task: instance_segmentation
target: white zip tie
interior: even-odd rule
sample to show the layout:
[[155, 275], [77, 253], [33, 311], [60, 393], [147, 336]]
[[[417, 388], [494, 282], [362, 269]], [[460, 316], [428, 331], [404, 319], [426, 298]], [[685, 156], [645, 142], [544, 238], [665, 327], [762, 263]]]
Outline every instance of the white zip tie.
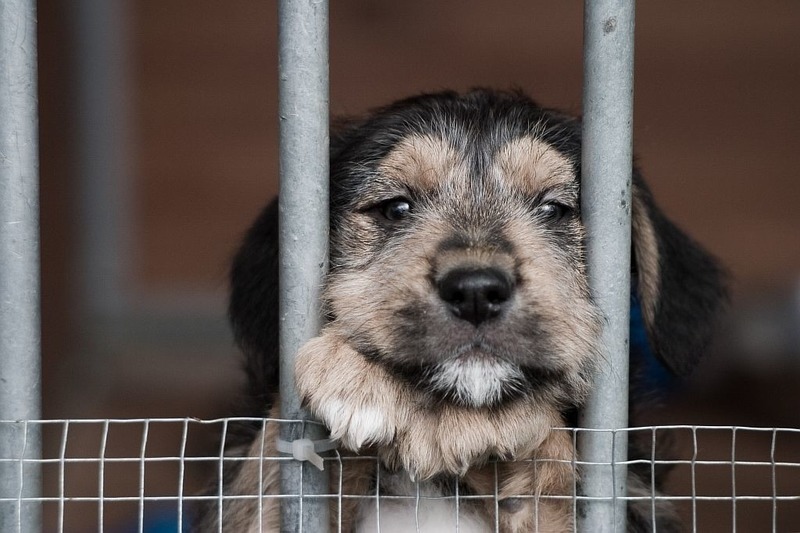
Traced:
[[323, 458], [318, 453], [336, 449], [336, 443], [330, 439], [313, 440], [309, 439], [299, 439], [289, 442], [278, 438], [276, 441], [276, 450], [285, 454], [291, 454], [295, 460], [302, 461], [309, 461], [320, 470], [324, 470]]

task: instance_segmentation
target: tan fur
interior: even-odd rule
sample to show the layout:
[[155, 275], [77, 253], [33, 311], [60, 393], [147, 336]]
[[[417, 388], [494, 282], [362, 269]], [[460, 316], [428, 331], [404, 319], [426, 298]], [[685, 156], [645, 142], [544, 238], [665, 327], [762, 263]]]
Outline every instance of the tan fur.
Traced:
[[458, 154], [444, 139], [426, 135], [412, 135], [399, 142], [382, 162], [378, 168], [385, 176], [404, 184], [424, 190], [432, 188], [442, 183], [450, 181], [457, 176], [458, 172], [464, 173], [464, 163]]
[[653, 324], [655, 320], [655, 304], [658, 300], [660, 291], [659, 287], [660, 269], [658, 261], [659, 253], [655, 230], [640, 192], [634, 187], [632, 198], [632, 239], [635, 255], [637, 259], [638, 278], [638, 287], [641, 297], [642, 311], [646, 324]]
[[[392, 351], [395, 316], [408, 301], [429, 302], [435, 299], [428, 279], [457, 266], [468, 267], [489, 266], [517, 270], [527, 289], [518, 293], [519, 299], [538, 303], [548, 328], [561, 342], [558, 356], [572, 371], [594, 357], [593, 346], [598, 329], [598, 318], [589, 298], [581, 249], [577, 257], [565, 258], [562, 251], [554, 247], [540, 227], [512, 208], [501, 230], [515, 248], [515, 256], [499, 252], [480, 220], [483, 215], [469, 204], [469, 196], [475, 192], [468, 173], [453, 155], [431, 137], [415, 137], [401, 143], [387, 155], [394, 180], [414, 182], [423, 162], [445, 166], [428, 169], [426, 176], [446, 176], [447, 196], [464, 197], [464, 211], [478, 220], [467, 226], [453, 221], [453, 212], [431, 209], [426, 215], [424, 231], [413, 232], [404, 237], [401, 250], [392, 250], [385, 255], [371, 256], [369, 248], [374, 236], [364, 228], [372, 227], [367, 214], [356, 212], [349, 215], [347, 225], [359, 230], [358, 234], [347, 235], [348, 257], [370, 258], [369, 263], [360, 263], [332, 274], [326, 285], [325, 298], [327, 305], [337, 317], [336, 327], [344, 337], [367, 337], [374, 346]], [[482, 194], [505, 197], [503, 180], [523, 180], [522, 167], [516, 168], [510, 160], [514, 157], [533, 159], [538, 183], [535, 189], [565, 185], [568, 172], [574, 182], [575, 176], [568, 168], [566, 160], [537, 140], [525, 138], [511, 143], [496, 156], [492, 172], [499, 178], [494, 190], [485, 190]], [[468, 248], [439, 253], [438, 244], [455, 233], [463, 235], [470, 243]], [[399, 176], [398, 161], [415, 162], [408, 173]], [[558, 190], [561, 196], [577, 195], [572, 190]], [[582, 229], [575, 227], [576, 233], [582, 234]]]
[[[368, 338], [371, 345], [392, 353], [396, 335], [391, 326], [407, 301], [428, 302], [434, 297], [429, 279], [456, 268], [496, 267], [516, 274], [523, 289], [516, 292], [523, 308], [529, 300], [537, 306], [541, 323], [559, 344], [553, 363], [563, 370], [577, 396], [586, 393], [585, 369], [592, 367], [600, 324], [586, 284], [581, 248], [577, 257], [565, 257], [520, 205], [518, 212], [508, 196], [510, 191], [532, 197], [544, 191], [564, 202], [578, 202], [571, 163], [538, 139], [527, 137], [510, 142], [496, 154], [488, 172], [495, 180], [476, 186], [459, 154], [441, 139], [427, 136], [411, 136], [397, 144], [379, 167], [383, 177], [379, 183], [416, 188], [444, 187], [447, 197], [461, 198], [467, 224], [457, 222], [459, 215], [432, 207], [426, 212], [424, 229], [404, 236], [401, 261], [393, 249], [384, 256], [369, 256], [373, 225], [364, 212], [352, 212], [345, 224], [360, 233], [347, 235], [348, 257], [370, 257], [369, 263], [335, 272], [326, 283], [325, 299], [336, 318], [318, 338], [310, 340], [296, 356], [297, 388], [310, 411], [327, 425], [344, 449], [357, 452], [368, 446], [389, 469], [402, 469], [420, 481], [444, 473], [465, 476], [462, 481], [480, 495], [494, 486], [494, 459], [519, 460], [497, 464], [501, 499], [515, 495], [532, 495], [511, 512], [500, 509], [501, 531], [565, 531], [572, 523], [570, 500], [546, 499], [550, 495], [571, 495], [574, 491], [573, 445], [565, 434], [551, 429], [564, 424], [559, 411], [565, 399], [543, 393], [491, 408], [438, 402], [434, 407], [408, 383], [392, 375], [384, 364], [368, 359], [352, 347], [357, 338]], [[482, 216], [492, 221], [497, 213], [481, 213], [482, 206], [469, 207], [474, 194], [502, 198], [508, 214], [501, 226], [481, 224]], [[456, 233], [467, 240], [467, 246], [441, 251], [437, 245]], [[513, 245], [513, 251], [500, 250], [491, 231], [499, 231]], [[493, 503], [486, 508], [487, 514], [494, 514]], [[581, 236], [581, 227], [571, 228]]]
[[[330, 428], [332, 438], [340, 440], [345, 447], [356, 451], [364, 444], [374, 445], [390, 467], [402, 467], [418, 479], [426, 479], [443, 472], [462, 474], [472, 465], [491, 456], [509, 457], [535, 450], [558, 422], [558, 412], [533, 400], [521, 401], [494, 410], [445, 405], [435, 410], [429, 408], [424, 398], [414, 393], [411, 387], [388, 374], [382, 365], [368, 361], [334, 333], [328, 332], [306, 344], [297, 355], [296, 376], [298, 391], [309, 409], [327, 423], [332, 420], [327, 406], [337, 404], [353, 410], [372, 409], [385, 414], [385, 428], [367, 442], [352, 434], [353, 426], [347, 416]], [[326, 380], [325, 376], [335, 372], [338, 380]]]
[[[478, 494], [493, 494], [495, 464], [474, 468], [492, 457], [513, 459], [520, 462], [499, 462], [499, 495], [501, 499], [516, 495], [571, 495], [574, 487], [573, 448], [568, 433], [551, 430], [561, 424], [559, 413], [551, 406], [527, 399], [493, 411], [450, 405], [434, 410], [407, 385], [389, 375], [381, 365], [368, 361], [333, 332], [329, 330], [305, 345], [296, 358], [296, 377], [298, 390], [311, 412], [331, 427], [331, 434], [346, 448], [357, 452], [363, 444], [369, 445], [390, 469], [402, 468], [418, 479], [425, 479], [444, 472], [464, 476], [464, 482]], [[562, 500], [537, 499], [526, 499], [522, 510], [512, 513], [500, 512], [501, 531], [532, 531], [537, 523], [541, 525], [540, 531], [567, 531], [571, 522], [571, 507]], [[356, 410], [368, 409], [382, 412], [386, 418], [386, 426], [369, 441], [352, 433], [349, 412], [333, 419], [328, 407], [333, 404]], [[493, 503], [487, 503], [487, 512], [494, 513]], [[325, 379], [336, 372], [337, 380]], [[527, 460], [548, 459], [534, 463]]]
[[[474, 494], [487, 496], [483, 504], [487, 516], [495, 516], [494, 487], [498, 480], [499, 522], [502, 532], [556, 532], [571, 530], [571, 500], [539, 498], [548, 495], [570, 496], [574, 491], [573, 447], [569, 432], [550, 430], [561, 422], [557, 413], [531, 401], [518, 403], [490, 415], [487, 411], [451, 406], [443, 413], [437, 413], [420, 401], [410, 388], [388, 375], [382, 366], [370, 362], [329, 331], [305, 344], [297, 358], [297, 385], [307, 405], [316, 416], [331, 425], [331, 436], [340, 440], [346, 451], [376, 453], [390, 469], [403, 468], [422, 480], [443, 472], [464, 475], [463, 482]], [[282, 456], [274, 449], [278, 431], [278, 423], [269, 421], [242, 456], [267, 460], [246, 461], [226, 493], [242, 495], [262, 494], [260, 522], [251, 499], [233, 499], [225, 503], [223, 517], [226, 530], [269, 533], [280, 531], [280, 500], [268, 496], [280, 493], [278, 461], [268, 459]], [[371, 441], [363, 442], [350, 433], [349, 417], [344, 424], [330, 424], [326, 407], [333, 403], [381, 410], [387, 416], [387, 430]], [[368, 494], [375, 466], [371, 461], [348, 461], [345, 456], [341, 482], [343, 495]], [[359, 499], [345, 497], [341, 502], [342, 531], [351, 532], [358, 517]], [[325, 461], [331, 471], [330, 493], [339, 493], [340, 473], [336, 461]], [[340, 512], [338, 499], [331, 502], [331, 530], [338, 529]], [[509, 513], [501, 503], [513, 496], [528, 496]], [[492, 457], [514, 458], [516, 462], [486, 462]], [[279, 407], [277, 403], [269, 413], [270, 418], [278, 417]], [[334, 371], [341, 379], [325, 380]]]
[[569, 184], [575, 181], [571, 163], [566, 158], [540, 139], [529, 137], [524, 137], [507, 143], [494, 158], [494, 174], [498, 182], [511, 190], [520, 191], [533, 195], [545, 189], [559, 185]]
[[[513, 462], [502, 462], [490, 464], [472, 470], [465, 476], [465, 483], [473, 488], [476, 494], [493, 495], [497, 483], [499, 500], [498, 505], [500, 530], [506, 532], [522, 532], [559, 533], [573, 530], [572, 501], [570, 497], [574, 495], [577, 483], [575, 471], [571, 463], [575, 457], [571, 433], [563, 429], [551, 432], [537, 449]], [[489, 516], [495, 515], [495, 503], [493, 498], [484, 500], [485, 513]], [[533, 496], [533, 498], [520, 498], [520, 496]], [[556, 495], [562, 498], [546, 498]]]

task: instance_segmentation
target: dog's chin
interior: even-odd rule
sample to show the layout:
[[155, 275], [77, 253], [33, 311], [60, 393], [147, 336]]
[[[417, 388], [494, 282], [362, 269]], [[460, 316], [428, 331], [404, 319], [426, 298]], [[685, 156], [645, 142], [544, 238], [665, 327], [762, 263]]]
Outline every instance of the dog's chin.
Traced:
[[526, 377], [518, 366], [502, 359], [479, 351], [469, 351], [431, 366], [425, 373], [426, 388], [433, 394], [456, 404], [475, 408], [496, 406], [523, 393]]
[[498, 408], [524, 397], [539, 396], [545, 401], [561, 398], [570, 398], [578, 395], [573, 389], [566, 386], [569, 376], [564, 369], [549, 364], [520, 364], [514, 360], [513, 354], [508, 354], [484, 343], [471, 342], [459, 348], [452, 349], [451, 355], [437, 359], [432, 355], [422, 358], [419, 352], [406, 350], [384, 351], [371, 348], [365, 343], [355, 349], [364, 357], [383, 366], [397, 379], [403, 382], [436, 404], [445, 403], [472, 408]]

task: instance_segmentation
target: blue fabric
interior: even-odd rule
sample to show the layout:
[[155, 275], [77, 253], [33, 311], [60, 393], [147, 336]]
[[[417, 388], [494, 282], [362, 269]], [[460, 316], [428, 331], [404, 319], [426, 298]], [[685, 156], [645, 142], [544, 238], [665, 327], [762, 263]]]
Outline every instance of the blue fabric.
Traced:
[[674, 389], [678, 382], [665, 366], [656, 358], [650, 346], [644, 321], [641, 305], [636, 294], [632, 292], [630, 304], [630, 357], [632, 365], [639, 369], [640, 374], [636, 377], [644, 390], [661, 392], [665, 393]]
[[[154, 509], [147, 505], [145, 511], [144, 523], [142, 529], [143, 533], [189, 533], [191, 530], [188, 513], [184, 512], [182, 532], [178, 530], [177, 508], [158, 507]], [[118, 530], [117, 533], [135, 533], [139, 531], [138, 524], [124, 527]]]

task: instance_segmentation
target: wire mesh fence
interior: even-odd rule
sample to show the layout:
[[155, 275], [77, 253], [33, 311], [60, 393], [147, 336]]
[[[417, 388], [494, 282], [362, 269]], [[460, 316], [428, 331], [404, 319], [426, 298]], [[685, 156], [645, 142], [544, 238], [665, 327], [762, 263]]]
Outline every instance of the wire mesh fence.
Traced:
[[[330, 491], [323, 495], [265, 494], [264, 485], [252, 494], [230, 494], [226, 488], [214, 488], [226, 465], [249, 462], [261, 472], [282, 462], [295, 460], [284, 454], [270, 454], [268, 443], [262, 443], [262, 456], [244, 457], [227, 452], [235, 424], [298, 424], [302, 421], [234, 418], [208, 420], [175, 418], [167, 419], [129, 419], [0, 421], [0, 435], [12, 444], [13, 456], [0, 458], [0, 473], [19, 482], [12, 494], [0, 494], [0, 508], [6, 516], [16, 516], [17, 531], [22, 531], [26, 506], [42, 507], [44, 531], [192, 531], [198, 505], [204, 502], [221, 509], [223, 501], [250, 499], [258, 510], [276, 508], [288, 501], [302, 502], [322, 498], [330, 503], [332, 517], [346, 516], [350, 508], [366, 509], [377, 518], [397, 504], [412, 508], [416, 523], [410, 526], [424, 531], [427, 512], [444, 504], [453, 514], [453, 530], [459, 531], [467, 521], [470, 507], [479, 504], [497, 514], [489, 517], [490, 530], [501, 531], [497, 517], [501, 504], [497, 482], [487, 493], [460, 494], [457, 481], [448, 495], [432, 494], [423, 483], [408, 481], [406, 492], [381, 493], [380, 475], [387, 475], [376, 457], [330, 452], [323, 460], [331, 475]], [[645, 493], [629, 494], [624, 499], [653, 507], [667, 501], [673, 503], [688, 531], [791, 531], [800, 529], [800, 429], [723, 426], [674, 425], [623, 429], [644, 453], [625, 462], [630, 469], [642, 469], [653, 477]], [[540, 501], [569, 500], [575, 508], [583, 498], [577, 480], [571, 493], [546, 495], [518, 494], [515, 498]], [[355, 468], [379, 480], [364, 491], [348, 491], [347, 472]], [[29, 494], [24, 483], [32, 469], [41, 471], [43, 491], [39, 495]], [[43, 437], [44, 453], [41, 458], [31, 457], [26, 444], [38, 433]], [[670, 470], [663, 493], [655, 491], [656, 477]], [[588, 464], [574, 456], [570, 464], [579, 470]], [[556, 429], [570, 432], [574, 441], [583, 429]], [[662, 444], [669, 444], [672, 454], [668, 457], [662, 454]], [[376, 530], [384, 523], [378, 518]], [[535, 476], [536, 463], [530, 469]]]

